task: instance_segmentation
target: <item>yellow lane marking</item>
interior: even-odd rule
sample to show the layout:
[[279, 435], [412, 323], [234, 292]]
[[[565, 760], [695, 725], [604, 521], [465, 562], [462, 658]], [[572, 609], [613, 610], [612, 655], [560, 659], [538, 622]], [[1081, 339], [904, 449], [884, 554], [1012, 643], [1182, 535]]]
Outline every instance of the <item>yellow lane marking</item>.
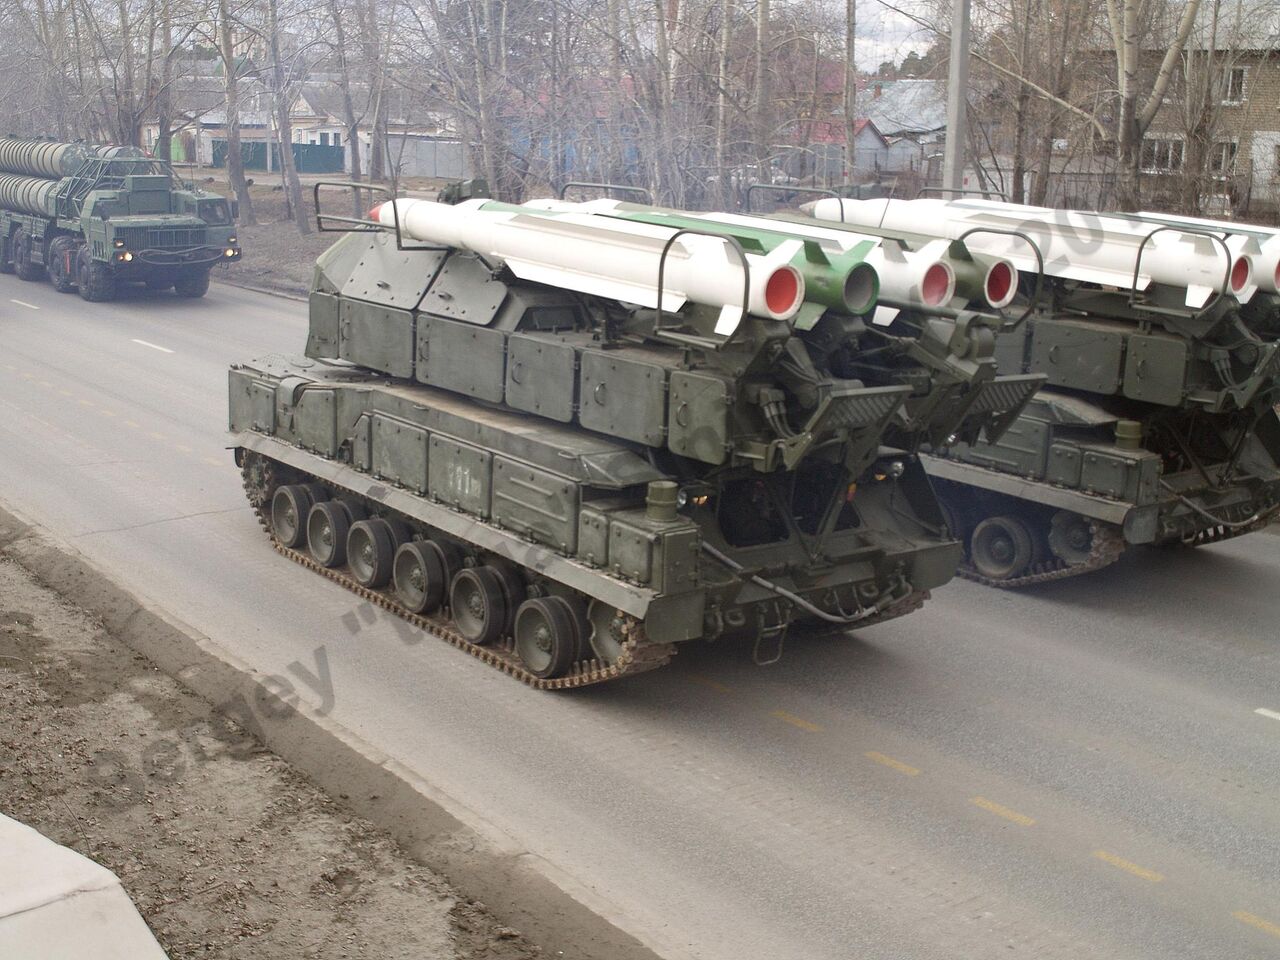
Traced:
[[92, 401], [85, 399], [80, 399], [78, 402], [81, 406], [92, 407], [93, 405]]
[[782, 710], [775, 710], [769, 714], [773, 717], [805, 731], [815, 733], [822, 732], [823, 728], [818, 725], [791, 714]]
[[1231, 915], [1236, 919], [1274, 936], [1280, 937], [1280, 925], [1271, 922], [1245, 911], [1236, 911]]
[[1143, 879], [1153, 882], [1159, 882], [1164, 879], [1163, 875], [1155, 871], [1137, 865], [1105, 850], [1097, 850], [1093, 852], [1094, 857]]
[[137, 422], [127, 419], [121, 422], [125, 425], [131, 428], [140, 430], [141, 426]]
[[202, 459], [204, 463], [217, 467], [222, 467], [227, 465], [224, 462], [210, 457], [206, 457]]
[[26, 371], [22, 371], [21, 376], [25, 379], [31, 380], [34, 379], [34, 375]]
[[869, 759], [909, 776], [916, 776], [921, 772], [919, 769], [894, 758], [879, 752], [873, 751], [869, 751], [864, 755]]
[[39, 310], [42, 309], [38, 306], [22, 300], [10, 298], [10, 302], [33, 310]]
[[971, 803], [989, 812], [1023, 826], [1031, 826], [1036, 822], [1034, 819], [983, 797], [979, 796], [971, 798]]
[[72, 392], [65, 389], [59, 389], [58, 391], [59, 395], [66, 397], [71, 397], [73, 396]]
[[153, 431], [148, 434], [152, 438], [159, 441], [164, 441], [167, 439], [165, 435], [158, 432]]
[[724, 694], [728, 694], [732, 693], [731, 688], [726, 685], [708, 677], [700, 675], [692, 675], [687, 678], [691, 683], [708, 688], [718, 693]]
[[53, 390], [53, 384], [45, 379], [40, 379], [36, 382], [40, 385]]
[[175, 444], [176, 449], [180, 452], [188, 454], [193, 452], [192, 448], [186, 445], [182, 444]]
[[99, 411], [102, 415], [110, 417], [114, 417], [116, 416], [115, 412], [105, 408], [100, 408]]
[[1259, 708], [1254, 711], [1256, 715], [1259, 715], [1273, 719], [1280, 720], [1280, 712], [1279, 712], [1265, 708]]

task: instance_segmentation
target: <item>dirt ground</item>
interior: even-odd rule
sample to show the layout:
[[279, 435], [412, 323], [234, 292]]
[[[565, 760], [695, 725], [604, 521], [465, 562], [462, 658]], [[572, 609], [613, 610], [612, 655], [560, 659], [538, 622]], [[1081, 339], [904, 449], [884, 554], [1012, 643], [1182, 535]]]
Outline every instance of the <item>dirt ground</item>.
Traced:
[[0, 558], [0, 810], [115, 871], [171, 958], [283, 960], [402, 960], [520, 960], [543, 956], [540, 948], [494, 919], [482, 904], [461, 900], [443, 880], [405, 856], [391, 839], [343, 808], [141, 657], [108, 636], [100, 624], [40, 585], [12, 561]]

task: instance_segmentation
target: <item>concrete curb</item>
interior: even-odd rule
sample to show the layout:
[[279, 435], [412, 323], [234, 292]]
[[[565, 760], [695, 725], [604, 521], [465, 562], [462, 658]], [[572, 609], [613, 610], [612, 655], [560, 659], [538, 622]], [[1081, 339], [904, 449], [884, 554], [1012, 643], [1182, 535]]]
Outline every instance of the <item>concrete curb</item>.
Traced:
[[309, 298], [301, 294], [278, 288], [245, 282], [227, 277], [220, 277], [215, 274], [212, 278], [214, 282], [266, 295], [301, 303], [309, 303]]
[[619, 913], [543, 859], [527, 851], [400, 764], [333, 721], [302, 705], [288, 707], [279, 700], [271, 679], [152, 604], [134, 597], [74, 548], [57, 542], [0, 502], [0, 555], [21, 565], [46, 586], [101, 620], [109, 633], [235, 721], [353, 811], [390, 833], [412, 857], [446, 878], [460, 893], [484, 903], [504, 923], [522, 932], [552, 956], [561, 955], [581, 960], [658, 960], [659, 955], [606, 917]]

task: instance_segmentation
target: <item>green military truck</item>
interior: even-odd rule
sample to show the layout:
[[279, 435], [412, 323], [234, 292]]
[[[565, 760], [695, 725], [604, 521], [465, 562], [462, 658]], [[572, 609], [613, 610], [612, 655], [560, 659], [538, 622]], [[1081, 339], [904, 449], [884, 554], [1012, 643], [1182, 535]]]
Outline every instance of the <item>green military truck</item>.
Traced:
[[147, 156], [136, 148], [0, 138], [0, 272], [15, 272], [22, 280], [35, 281], [47, 277], [59, 292], [77, 290], [85, 301], [98, 302], [114, 299], [122, 283], [139, 282], [152, 289], [174, 289], [178, 296], [196, 298], [206, 294], [213, 265], [238, 261], [241, 255], [235, 227], [235, 203], [182, 182], [167, 163]]

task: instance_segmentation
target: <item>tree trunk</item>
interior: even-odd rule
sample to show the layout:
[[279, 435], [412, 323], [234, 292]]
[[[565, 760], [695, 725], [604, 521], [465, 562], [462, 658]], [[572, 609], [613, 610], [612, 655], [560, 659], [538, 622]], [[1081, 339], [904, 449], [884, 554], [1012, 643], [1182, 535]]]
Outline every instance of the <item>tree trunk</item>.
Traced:
[[229, 180], [238, 200], [240, 222], [249, 225], [257, 225], [251, 197], [244, 173], [240, 133], [238, 77], [238, 65], [236, 61], [229, 6], [229, 0], [218, 0], [218, 33], [221, 57], [223, 62], [227, 143], [226, 160]]
[[160, 86], [155, 101], [155, 107], [158, 126], [155, 155], [166, 162], [172, 159], [172, 150], [171, 146], [173, 119], [172, 114], [172, 94], [171, 89], [173, 68], [172, 59], [173, 47], [171, 5], [169, 0], [161, 0], [161, 27], [163, 47], [161, 66]]
[[[347, 56], [347, 40], [342, 16], [336, 0], [329, 0], [328, 8], [335, 32], [335, 51], [338, 63], [338, 83], [342, 100], [343, 120], [346, 132], [347, 148], [350, 154], [349, 174], [351, 181], [360, 182], [362, 175], [362, 161], [359, 134], [359, 123], [355, 110], [351, 87], [350, 65]], [[352, 189], [352, 217], [363, 217], [368, 207], [366, 191]]]
[[846, 0], [845, 25], [845, 60], [843, 76], [843, 106], [845, 122], [845, 182], [852, 183], [855, 178], [857, 106], [857, 75], [855, 53], [856, 25], [856, 0]]
[[290, 215], [300, 235], [308, 235], [313, 232], [310, 218], [304, 214], [302, 207], [302, 192], [292, 150], [293, 140], [290, 108], [289, 81], [281, 59], [279, 43], [278, 0], [267, 0], [269, 40], [271, 63], [272, 88], [277, 124], [281, 172]]
[[755, 42], [754, 46], [753, 133], [756, 150], [758, 177], [770, 183], [772, 179], [772, 172], [767, 165], [770, 154], [771, 132], [769, 111], [770, 91], [768, 60], [770, 0], [757, 0]]
[[[1013, 202], [1022, 203], [1026, 195], [1025, 183], [1026, 171], [1025, 140], [1030, 96], [1029, 86], [1019, 83], [1016, 101], [1014, 131], [1014, 150], [1011, 179], [1010, 198]], [[1032, 0], [1023, 0], [1023, 15], [1019, 40], [1019, 70], [1024, 76], [1029, 75], [1029, 56], [1032, 19]]]
[[728, 87], [730, 80], [730, 51], [734, 13], [733, 0], [720, 0], [720, 29], [717, 72], [716, 129], [715, 159], [721, 206], [730, 210], [733, 204], [732, 187], [727, 158], [729, 120], [728, 115]]

